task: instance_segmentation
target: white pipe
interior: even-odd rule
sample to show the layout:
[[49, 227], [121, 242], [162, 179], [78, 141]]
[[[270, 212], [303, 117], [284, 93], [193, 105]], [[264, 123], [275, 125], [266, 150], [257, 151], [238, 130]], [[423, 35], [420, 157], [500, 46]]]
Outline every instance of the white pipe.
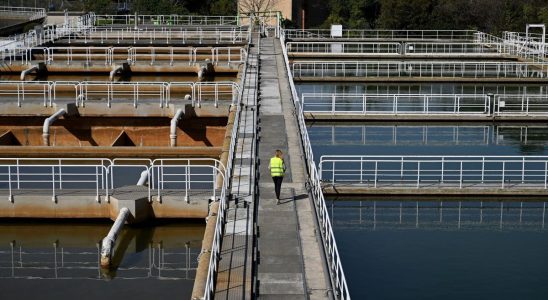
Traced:
[[43, 126], [43, 136], [42, 134], [43, 140], [43, 145], [45, 146], [49, 146], [50, 144], [49, 139], [50, 133], [50, 128], [51, 124], [61, 116], [66, 114], [66, 111], [63, 109], [61, 109], [54, 114], [46, 119], [45, 120]]
[[123, 70], [123, 66], [114, 66], [109, 75], [109, 80], [112, 81], [114, 80], [114, 75], [115, 77], [116, 73], [124, 71]]
[[139, 186], [144, 186], [148, 181], [148, 174], [149, 174], [147, 170], [146, 170], [141, 173], [140, 178], [137, 184]]
[[106, 267], [110, 266], [115, 243], [120, 232], [129, 214], [129, 208], [123, 207], [120, 211], [114, 223], [106, 237], [102, 240], [101, 253], [101, 259], [100, 261], [101, 267]]
[[175, 147], [177, 144], [177, 134], [176, 134], [178, 122], [181, 117], [183, 116], [184, 112], [184, 110], [182, 109], [178, 109], [176, 112], [175, 116], [171, 119], [170, 132], [170, 143], [171, 147]]
[[203, 79], [207, 71], [207, 68], [204, 66], [202, 66], [198, 72], [198, 77], [199, 79]]
[[22, 71], [20, 76], [20, 80], [23, 81], [24, 81], [26, 76], [32, 72], [37, 72], [39, 70], [38, 66], [33, 66], [27, 69]]

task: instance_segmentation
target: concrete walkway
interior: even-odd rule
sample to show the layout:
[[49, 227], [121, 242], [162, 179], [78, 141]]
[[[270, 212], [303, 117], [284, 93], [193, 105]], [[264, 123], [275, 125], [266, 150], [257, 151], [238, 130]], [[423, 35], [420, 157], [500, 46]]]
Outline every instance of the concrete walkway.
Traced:
[[[327, 299], [327, 283], [318, 241], [315, 235], [315, 224], [311, 203], [305, 188], [306, 174], [290, 91], [279, 40], [272, 38], [266, 38], [261, 41], [260, 60], [260, 80], [259, 85], [261, 94], [259, 116], [260, 139], [258, 148], [259, 166], [259, 189], [257, 222], [258, 228], [257, 242], [258, 248], [258, 279], [257, 293], [259, 299]], [[283, 150], [285, 163], [288, 168], [282, 187], [281, 203], [277, 206], [272, 181], [268, 167], [269, 161], [276, 149]]]
[[[330, 299], [328, 277], [322, 256], [312, 203], [305, 187], [307, 177], [296, 120], [279, 40], [270, 38], [259, 39], [255, 34], [255, 47], [250, 48], [247, 79], [244, 83], [242, 109], [237, 141], [231, 192], [232, 198], [229, 203], [216, 285], [215, 299]], [[276, 204], [274, 188], [268, 167], [270, 158], [276, 148], [285, 152], [285, 161], [288, 168], [282, 189], [282, 199], [280, 204]], [[258, 79], [258, 91], [255, 84]], [[255, 91], [260, 95], [255, 97]]]

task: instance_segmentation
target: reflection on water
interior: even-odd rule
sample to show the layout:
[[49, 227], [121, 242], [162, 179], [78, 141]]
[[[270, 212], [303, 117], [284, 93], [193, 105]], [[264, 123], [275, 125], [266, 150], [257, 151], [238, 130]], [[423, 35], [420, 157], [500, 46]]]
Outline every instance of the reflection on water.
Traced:
[[544, 155], [548, 154], [546, 147], [548, 143], [548, 125], [492, 125], [470, 124], [429, 124], [425, 125], [384, 123], [380, 124], [347, 123], [343, 124], [309, 123], [308, 128], [309, 136], [317, 156], [326, 155], [378, 155], [382, 154], [407, 155], [467, 155]]
[[548, 276], [548, 261], [544, 258], [548, 247], [548, 233], [545, 229], [546, 204], [542, 202], [533, 203], [523, 202], [482, 202], [473, 201], [428, 201], [424, 202], [410, 201], [334, 201], [328, 205], [351, 294], [354, 299], [544, 299], [548, 292], [545, 281]]
[[368, 94], [486, 94], [490, 93], [497, 94], [535, 94], [548, 95], [548, 85], [522, 84], [488, 84], [450, 83], [428, 83], [398, 84], [358, 83], [318, 83], [300, 82], [296, 84], [298, 95], [304, 93], [325, 93]]
[[387, 200], [377, 201], [343, 201], [333, 200], [329, 201], [330, 215], [334, 227], [339, 229], [362, 230], [394, 229], [401, 230], [415, 229], [444, 230], [497, 230], [540, 231], [545, 230], [546, 202], [531, 202], [455, 201], [391, 201]]
[[[159, 224], [155, 226], [137, 227], [126, 226], [120, 235], [114, 252], [112, 270], [101, 270], [99, 263], [99, 246], [101, 240], [108, 232], [112, 223], [50, 223], [46, 224], [11, 222], [0, 225], [0, 287], [3, 295], [10, 295], [14, 299], [39, 297], [47, 299], [56, 299], [53, 285], [62, 288], [66, 298], [77, 297], [85, 290], [84, 286], [94, 286], [96, 290], [89, 295], [90, 299], [96, 293], [110, 295], [120, 294], [133, 299], [142, 299], [153, 290], [155, 295], [165, 295], [168, 299], [176, 296], [189, 299], [197, 265], [197, 258], [200, 252], [204, 228], [201, 224]], [[19, 290], [25, 286], [34, 286], [35, 290]], [[38, 283], [43, 280], [48, 280], [48, 284]]]

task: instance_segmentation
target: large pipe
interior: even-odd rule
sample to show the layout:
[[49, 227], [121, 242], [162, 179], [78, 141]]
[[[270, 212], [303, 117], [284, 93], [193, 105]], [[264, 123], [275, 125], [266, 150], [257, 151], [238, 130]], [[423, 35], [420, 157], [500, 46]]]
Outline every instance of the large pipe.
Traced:
[[27, 69], [22, 71], [20, 76], [20, 80], [23, 81], [24, 81], [26, 76], [29, 74], [33, 72], [38, 72], [39, 69], [38, 66], [33, 66]]
[[120, 211], [114, 223], [106, 237], [102, 240], [100, 265], [104, 268], [109, 267], [111, 263], [111, 260], [117, 238], [130, 212], [128, 208], [123, 207]]
[[146, 170], [141, 173], [139, 181], [137, 182], [137, 186], [145, 186], [148, 181], [148, 174], [149, 174], [148, 170]]
[[110, 72], [109, 76], [109, 80], [112, 81], [114, 80], [114, 76], [118, 73], [123, 71], [123, 66], [115, 66]]
[[175, 116], [171, 119], [170, 132], [170, 143], [171, 147], [175, 147], [177, 144], [177, 127], [179, 119], [183, 116], [184, 112], [184, 110], [182, 109], [178, 109], [176, 112]]
[[198, 72], [198, 76], [199, 80], [202, 80], [205, 76], [207, 72], [207, 70], [206, 66], [201, 66]]
[[66, 111], [63, 109], [61, 109], [54, 114], [46, 119], [45, 120], [43, 126], [43, 136], [42, 134], [43, 140], [43, 145], [45, 146], [49, 146], [50, 144], [49, 140], [50, 132], [50, 128], [51, 124], [61, 116], [66, 114]]

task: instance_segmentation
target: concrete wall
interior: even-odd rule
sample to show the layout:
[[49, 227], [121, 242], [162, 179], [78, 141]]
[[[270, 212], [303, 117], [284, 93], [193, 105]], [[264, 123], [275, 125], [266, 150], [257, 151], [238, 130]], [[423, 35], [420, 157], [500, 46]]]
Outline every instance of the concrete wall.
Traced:
[[[56, 121], [50, 128], [50, 141], [57, 146], [135, 146], [142, 147], [170, 147], [170, 118], [93, 118], [69, 117]], [[227, 118], [183, 118], [179, 123], [177, 131], [178, 146], [184, 147], [205, 146], [220, 147], [223, 143]], [[4, 117], [0, 122], [0, 145], [11, 146], [42, 146], [42, 127], [45, 117]], [[1, 138], [10, 136], [9, 140]]]
[[121, 208], [126, 207], [130, 210], [129, 223], [137, 223], [152, 219], [162, 218], [167, 219], [201, 219], [208, 216], [210, 192], [193, 192], [188, 202], [184, 201], [182, 192], [163, 195], [159, 203], [156, 193], [152, 195], [152, 203], [147, 200], [146, 187], [132, 186], [126, 186], [110, 192], [115, 194], [110, 196], [110, 203], [106, 198], [104, 192], [100, 192], [100, 201], [98, 202], [95, 195], [91, 192], [84, 196], [85, 192], [65, 189], [57, 191], [56, 202], [52, 201], [51, 191], [45, 190], [35, 190], [31, 193], [27, 190], [14, 190], [13, 203], [9, 201], [5, 189], [0, 194], [3, 201], [0, 201], [0, 218], [32, 218], [55, 219], [97, 219], [101, 218], [115, 220]]

